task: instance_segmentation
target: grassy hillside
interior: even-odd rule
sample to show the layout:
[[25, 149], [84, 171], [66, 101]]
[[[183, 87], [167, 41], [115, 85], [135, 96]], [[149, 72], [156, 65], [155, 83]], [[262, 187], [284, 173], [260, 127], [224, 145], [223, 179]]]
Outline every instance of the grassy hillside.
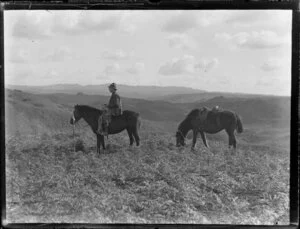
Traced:
[[194, 152], [190, 151], [191, 137], [189, 133], [186, 148], [176, 148], [174, 135], [178, 124], [175, 115], [183, 114], [187, 107], [178, 107], [173, 103], [125, 99], [126, 105], [134, 110], [140, 109], [143, 118], [140, 133], [141, 147], [129, 147], [129, 140], [126, 132], [109, 137], [107, 149], [101, 155], [96, 154], [96, 141], [94, 135], [83, 120], [76, 125], [76, 134], [74, 140], [69, 120], [73, 105], [77, 103], [83, 103], [92, 105], [106, 101], [108, 97], [81, 95], [35, 95], [17, 91], [6, 91], [6, 138], [7, 218], [8, 222], [41, 222], [45, 223], [58, 222], [99, 223], [153, 223], [264, 224], [289, 224], [289, 127], [280, 128], [260, 123], [245, 124], [245, 132], [237, 136], [239, 148], [235, 151], [227, 149], [227, 137], [224, 132], [214, 135], [207, 135], [210, 149], [204, 148], [200, 138]]
[[[178, 122], [184, 119], [185, 115], [192, 109], [206, 106], [210, 108], [217, 105], [224, 109], [228, 109], [234, 111], [240, 115], [245, 123], [252, 124], [257, 124], [288, 125], [290, 121], [290, 97], [256, 97], [252, 98], [236, 97], [231, 97], [218, 96], [206, 100], [204, 97], [202, 102], [190, 103], [172, 103], [164, 101], [152, 101], [141, 99], [134, 99], [122, 97], [122, 100], [124, 109], [129, 109], [139, 112], [144, 119], [156, 121], [173, 121]], [[60, 112], [70, 112], [75, 104], [85, 104], [100, 108], [103, 104], [108, 102], [109, 98], [108, 96], [95, 95], [89, 95], [81, 93], [75, 94], [31, 94], [16, 90], [6, 90], [6, 99], [12, 106], [16, 107], [26, 105], [31, 106], [35, 109], [40, 108], [40, 109], [53, 110]]]
[[71, 131], [48, 135], [15, 137], [7, 142], [7, 200], [8, 220], [12, 222], [50, 222], [129, 223], [187, 223], [284, 224], [288, 224], [289, 151], [266, 146], [240, 144], [239, 149], [235, 152], [228, 150], [225, 142], [210, 140], [210, 150], [204, 148], [202, 143], [199, 143], [196, 152], [191, 152], [189, 147], [178, 149], [174, 146], [174, 138], [172, 134], [147, 130], [147, 122], [141, 132], [142, 144], [139, 148], [128, 146], [128, 140], [125, 133], [110, 137], [108, 149], [100, 155], [95, 154], [95, 139], [89, 130], [79, 131], [76, 137], [76, 152], [73, 152], [73, 141]]

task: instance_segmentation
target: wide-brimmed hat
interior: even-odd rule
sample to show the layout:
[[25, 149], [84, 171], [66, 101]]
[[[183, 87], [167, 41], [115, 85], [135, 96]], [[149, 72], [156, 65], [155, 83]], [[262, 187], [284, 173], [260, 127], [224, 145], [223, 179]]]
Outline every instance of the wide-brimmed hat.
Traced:
[[111, 88], [115, 90], [117, 90], [116, 84], [114, 83], [113, 83], [109, 85], [109, 88]]

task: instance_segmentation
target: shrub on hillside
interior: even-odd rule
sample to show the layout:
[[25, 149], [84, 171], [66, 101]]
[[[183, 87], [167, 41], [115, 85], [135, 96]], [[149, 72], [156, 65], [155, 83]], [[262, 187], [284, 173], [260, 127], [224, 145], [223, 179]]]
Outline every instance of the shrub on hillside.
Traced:
[[77, 139], [75, 143], [75, 150], [76, 152], [79, 151], [85, 152], [85, 146], [84, 142], [80, 139]]

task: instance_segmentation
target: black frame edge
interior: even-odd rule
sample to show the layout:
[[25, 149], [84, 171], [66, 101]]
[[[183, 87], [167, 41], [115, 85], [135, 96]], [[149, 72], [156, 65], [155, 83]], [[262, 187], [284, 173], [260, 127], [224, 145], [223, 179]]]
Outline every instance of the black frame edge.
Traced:
[[148, 0], [139, 0], [131, 1], [121, 0], [118, 3], [117, 0], [108, 0], [104, 2], [88, 0], [82, 0], [77, 3], [72, 3], [68, 0], [64, 1], [62, 0], [60, 1], [45, 1], [41, 2], [39, 1], [6, 1], [2, 4], [5, 10], [39, 10], [47, 8], [49, 10], [64, 10], [68, 9], [72, 10], [76, 10], [80, 9], [85, 10], [110, 9], [171, 9], [218, 9], [265, 9], [296, 9], [298, 6], [298, 1], [296, 0], [272, 2], [260, 1], [238, 0], [221, 0], [217, 1], [201, 0], [178, 0], [174, 1], [170, 0], [161, 0], [156, 3], [152, 3]]
[[0, 165], [1, 173], [0, 171], [1, 185], [0, 195], [1, 209], [1, 214], [0, 212], [1, 220], [1, 225], [6, 218], [6, 191], [4, 187], [6, 187], [5, 168], [6, 163], [5, 162], [5, 101], [4, 97], [5, 93], [4, 84], [4, 12], [3, 3], [0, 3], [0, 57], [0, 73], [1, 97], [0, 95], [1, 101], [1, 106], [0, 110], [1, 124], [1, 146], [0, 153], [1, 151]]
[[291, 133], [290, 162], [290, 225], [298, 225], [299, 221], [299, 176], [299, 169], [298, 165], [299, 159], [299, 146], [300, 140], [299, 131], [300, 127], [299, 118], [299, 100], [300, 96], [299, 92], [300, 62], [300, 12], [298, 8], [297, 10], [293, 10], [292, 21], [292, 67], [291, 71], [292, 79], [291, 87], [292, 91], [291, 102]]
[[[290, 196], [290, 225], [282, 226], [271, 226], [272, 228], [298, 228], [299, 216], [299, 176], [299, 169], [298, 165], [300, 157], [298, 156], [300, 139], [299, 132], [300, 128], [299, 117], [300, 113], [299, 106], [299, 100], [300, 96], [299, 91], [300, 61], [300, 12], [299, 8], [300, 4], [296, 1], [286, 4], [277, 4], [271, 7], [270, 6], [271, 3], [263, 4], [257, 4], [254, 2], [247, 4], [245, 3], [237, 4], [233, 1], [229, 2], [224, 1], [224, 4], [209, 3], [203, 4], [200, 2], [187, 2], [187, 4], [179, 4], [169, 5], [159, 4], [155, 5], [147, 4], [134, 5], [126, 4], [102, 4], [89, 8], [92, 4], [78, 4], [64, 3], [60, 4], [48, 3], [28, 4], [30, 3], [18, 3], [14, 4], [8, 3], [0, 3], [0, 74], [1, 86], [3, 85], [1, 92], [1, 134], [3, 137], [0, 151], [5, 152], [5, 118], [4, 120], [5, 109], [4, 94], [5, 96], [4, 83], [4, 10], [23, 10], [27, 9], [38, 10], [42, 9], [63, 10], [70, 9], [76, 10], [85, 9], [89, 10], [104, 9], [157, 9], [161, 10], [166, 9], [214, 9], [218, 6], [218, 9], [289, 9], [293, 10], [292, 14], [292, 66], [291, 70], [292, 76], [291, 93], [292, 91], [291, 102], [291, 143]], [[2, 228], [30, 228], [34, 227], [47, 228], [132, 228], [136, 229], [141, 228], [195, 228], [203, 227], [212, 228], [217, 228], [221, 229], [230, 227], [243, 228], [269, 228], [270, 226], [248, 225], [238, 225], [234, 226], [224, 225], [170, 225], [166, 224], [158, 225], [146, 225], [116, 224], [112, 225], [62, 224], [8, 224]], [[1, 153], [0, 165], [1, 169], [1, 220], [5, 219], [5, 207], [6, 203], [5, 182], [5, 154]]]

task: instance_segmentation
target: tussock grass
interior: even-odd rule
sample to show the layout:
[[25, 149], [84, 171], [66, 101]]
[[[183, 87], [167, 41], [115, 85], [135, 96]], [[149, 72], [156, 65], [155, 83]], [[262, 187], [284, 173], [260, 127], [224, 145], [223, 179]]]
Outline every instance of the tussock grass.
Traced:
[[210, 149], [205, 148], [199, 142], [196, 151], [191, 151], [189, 147], [177, 149], [174, 145], [174, 136], [168, 133], [146, 132], [141, 133], [142, 143], [140, 147], [129, 147], [126, 133], [110, 137], [107, 149], [101, 155], [96, 154], [96, 144], [94, 135], [82, 129], [75, 134], [75, 153], [72, 133], [62, 132], [46, 134], [35, 136], [16, 136], [7, 140], [6, 148], [7, 178], [7, 214], [9, 222], [49, 222], [102, 223], [164, 223], [263, 224], [288, 224], [289, 188], [289, 153], [283, 150], [273, 149], [271, 145], [266, 146], [241, 144], [236, 151], [227, 149], [227, 142], [219, 141], [210, 141]]

